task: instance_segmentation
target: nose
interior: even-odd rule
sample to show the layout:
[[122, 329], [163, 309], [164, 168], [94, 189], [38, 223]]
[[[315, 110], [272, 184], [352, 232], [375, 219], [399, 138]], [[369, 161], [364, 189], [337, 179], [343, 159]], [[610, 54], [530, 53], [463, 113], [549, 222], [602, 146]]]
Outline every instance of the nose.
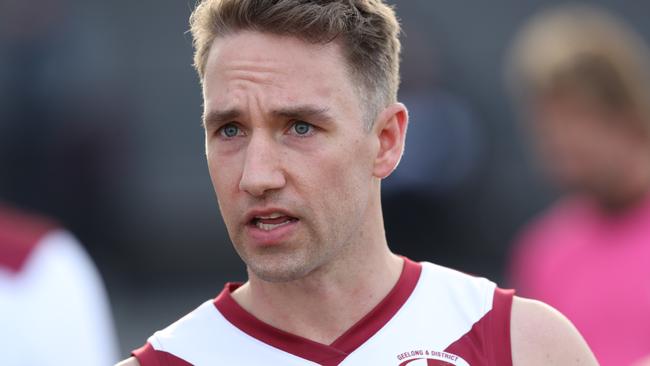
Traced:
[[260, 197], [269, 191], [280, 189], [286, 184], [286, 179], [282, 167], [282, 160], [279, 153], [278, 148], [272, 138], [258, 134], [252, 136], [247, 147], [243, 170], [239, 185], [240, 190], [244, 191], [255, 197]]

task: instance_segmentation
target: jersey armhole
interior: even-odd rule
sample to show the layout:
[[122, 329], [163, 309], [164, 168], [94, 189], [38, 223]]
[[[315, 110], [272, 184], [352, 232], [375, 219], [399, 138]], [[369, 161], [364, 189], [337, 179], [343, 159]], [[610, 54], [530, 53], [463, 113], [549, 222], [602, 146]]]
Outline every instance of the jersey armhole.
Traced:
[[497, 287], [494, 291], [492, 312], [493, 311], [492, 321], [490, 327], [490, 348], [492, 355], [493, 365], [506, 366], [512, 366], [512, 356], [510, 330], [511, 320], [511, 310], [515, 290], [505, 290]]
[[132, 350], [132, 355], [137, 359], [141, 366], [193, 366], [192, 364], [173, 355], [167, 352], [154, 349], [152, 345], [148, 342], [143, 346], [133, 351]]

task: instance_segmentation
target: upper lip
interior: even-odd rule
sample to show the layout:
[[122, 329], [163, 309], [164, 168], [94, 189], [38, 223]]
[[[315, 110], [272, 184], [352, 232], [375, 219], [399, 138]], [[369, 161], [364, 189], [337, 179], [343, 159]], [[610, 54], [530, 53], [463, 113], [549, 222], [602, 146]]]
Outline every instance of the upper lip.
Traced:
[[263, 217], [267, 217], [275, 213], [278, 213], [284, 216], [297, 219], [297, 217], [289, 211], [285, 209], [279, 208], [274, 208], [270, 207], [272, 208], [254, 209], [250, 210], [245, 217], [245, 224], [249, 224], [256, 218]]

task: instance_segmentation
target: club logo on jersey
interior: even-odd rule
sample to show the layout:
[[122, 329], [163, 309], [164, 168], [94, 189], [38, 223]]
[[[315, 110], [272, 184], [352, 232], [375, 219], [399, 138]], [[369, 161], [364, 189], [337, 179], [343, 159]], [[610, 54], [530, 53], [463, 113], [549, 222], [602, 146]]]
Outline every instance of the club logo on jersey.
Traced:
[[466, 361], [459, 356], [446, 352], [426, 350], [411, 350], [397, 355], [397, 359], [400, 363], [397, 366], [470, 366]]

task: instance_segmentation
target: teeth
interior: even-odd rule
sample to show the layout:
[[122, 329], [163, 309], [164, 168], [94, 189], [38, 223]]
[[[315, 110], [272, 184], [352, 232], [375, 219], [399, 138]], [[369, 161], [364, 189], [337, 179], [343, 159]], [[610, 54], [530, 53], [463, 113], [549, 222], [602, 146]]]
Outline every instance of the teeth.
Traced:
[[274, 229], [285, 225], [291, 222], [291, 220], [288, 220], [279, 224], [269, 224], [263, 223], [259, 221], [256, 222], [256, 227], [262, 230], [266, 231], [270, 231]]
[[278, 218], [284, 216], [284, 215], [280, 213], [275, 212], [268, 216], [259, 216], [256, 218], [261, 219], [273, 219]]

